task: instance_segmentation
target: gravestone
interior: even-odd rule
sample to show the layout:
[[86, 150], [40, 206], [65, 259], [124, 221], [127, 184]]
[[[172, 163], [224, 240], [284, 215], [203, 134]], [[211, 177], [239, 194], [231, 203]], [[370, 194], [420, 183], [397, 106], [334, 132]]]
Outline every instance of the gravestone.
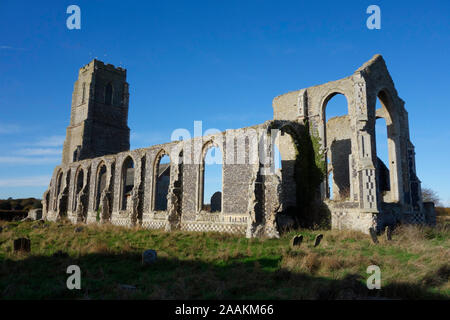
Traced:
[[386, 229], [386, 240], [390, 241], [392, 240], [392, 236], [393, 228], [392, 226], [387, 226]]
[[221, 212], [221, 206], [222, 196], [221, 192], [215, 192], [212, 196], [210, 200], [211, 208], [211, 212]]
[[145, 250], [142, 254], [142, 264], [145, 265], [150, 265], [156, 262], [157, 258], [157, 254], [155, 250], [149, 249], [151, 250]]
[[320, 243], [323, 237], [323, 234], [320, 234], [316, 236], [315, 241], [314, 247], [317, 247]]
[[369, 230], [369, 233], [373, 242], [373, 243], [378, 244], [378, 240], [377, 235], [375, 229], [371, 227]]
[[303, 235], [297, 235], [293, 237], [291, 242], [292, 244], [292, 246], [300, 246], [303, 240]]

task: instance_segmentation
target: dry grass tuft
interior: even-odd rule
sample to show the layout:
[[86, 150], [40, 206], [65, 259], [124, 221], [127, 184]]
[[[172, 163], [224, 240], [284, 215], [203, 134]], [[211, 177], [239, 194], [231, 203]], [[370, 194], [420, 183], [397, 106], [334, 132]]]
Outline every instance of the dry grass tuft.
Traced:
[[306, 269], [309, 272], [313, 274], [318, 270], [321, 264], [321, 260], [318, 254], [313, 252], [309, 252], [305, 257], [302, 262], [302, 269]]
[[326, 270], [335, 271], [344, 268], [345, 264], [344, 260], [340, 258], [333, 256], [326, 256], [321, 258], [321, 264]]
[[349, 239], [358, 241], [367, 240], [369, 236], [361, 232], [353, 230], [332, 230], [330, 231], [329, 231], [326, 238], [324, 237], [325, 241], [327, 239], [338, 241], [349, 240]]
[[320, 255], [307, 249], [306, 251], [294, 250], [289, 252], [282, 256], [282, 259], [280, 264], [282, 268], [292, 271], [298, 271], [312, 273], [314, 274], [320, 267], [322, 263]]
[[426, 239], [425, 234], [425, 228], [419, 226], [407, 225], [401, 225], [395, 229], [393, 233], [393, 237], [396, 238], [397, 241], [402, 242], [407, 242], [412, 243], [421, 241]]
[[110, 253], [110, 250], [107, 244], [103, 241], [97, 241], [90, 245], [90, 246], [87, 252], [88, 253], [106, 254]]

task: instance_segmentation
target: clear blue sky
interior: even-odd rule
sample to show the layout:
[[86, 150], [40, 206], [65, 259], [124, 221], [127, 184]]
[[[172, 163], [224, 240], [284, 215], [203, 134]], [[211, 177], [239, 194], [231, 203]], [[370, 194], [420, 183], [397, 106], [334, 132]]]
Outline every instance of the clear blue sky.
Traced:
[[[0, 8], [0, 198], [33, 196], [41, 197], [48, 183], [54, 167], [60, 162], [62, 145], [70, 115], [71, 96], [78, 69], [94, 58], [127, 68], [130, 87], [129, 126], [132, 130], [131, 145], [136, 148], [169, 141], [172, 130], [185, 127], [192, 132], [194, 119], [203, 121], [203, 129], [216, 128], [222, 130], [257, 124], [272, 118], [271, 100], [279, 94], [345, 77], [378, 52], [384, 56], [401, 98], [405, 101], [409, 116], [411, 139], [416, 147], [417, 171], [423, 185], [435, 189], [445, 203], [450, 204], [450, 145], [449, 106], [450, 36], [449, 1], [182, 1], [2, 1]], [[366, 7], [375, 3], [381, 7], [381, 30], [369, 30], [366, 26]], [[81, 7], [81, 30], [66, 29], [67, 6], [75, 4]]]

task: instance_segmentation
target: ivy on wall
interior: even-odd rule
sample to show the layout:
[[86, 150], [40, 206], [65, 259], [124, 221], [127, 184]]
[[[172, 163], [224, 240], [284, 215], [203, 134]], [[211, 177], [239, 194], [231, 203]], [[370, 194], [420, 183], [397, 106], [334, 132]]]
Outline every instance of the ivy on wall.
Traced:
[[325, 157], [322, 151], [321, 140], [316, 130], [307, 122], [303, 124], [295, 123], [282, 125], [280, 130], [290, 135], [294, 141], [295, 149], [295, 165], [294, 178], [296, 182], [296, 207], [285, 208], [285, 213], [295, 218], [300, 227], [328, 226], [329, 222], [329, 212], [320, 205], [320, 186], [326, 176], [326, 164]]

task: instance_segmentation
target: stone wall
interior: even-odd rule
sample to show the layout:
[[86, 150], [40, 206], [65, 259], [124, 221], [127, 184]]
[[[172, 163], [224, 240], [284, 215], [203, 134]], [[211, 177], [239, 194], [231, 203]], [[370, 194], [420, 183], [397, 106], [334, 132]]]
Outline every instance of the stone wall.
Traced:
[[[129, 151], [128, 106], [128, 85], [125, 81], [126, 71], [95, 60], [81, 70], [73, 93], [71, 121], [64, 146], [63, 163], [55, 168], [49, 187], [43, 198], [43, 214], [46, 219], [53, 220], [66, 217], [74, 222], [105, 223], [128, 226], [140, 225], [146, 228], [173, 230], [233, 232], [252, 237], [263, 236], [278, 237], [277, 214], [282, 213], [295, 217], [319, 211], [324, 204], [330, 216], [332, 228], [361, 230], [366, 233], [371, 227], [381, 230], [386, 226], [402, 222], [433, 223], [434, 207], [422, 203], [420, 181], [416, 175], [414, 146], [409, 138], [408, 115], [398, 95], [382, 57], [377, 54], [349, 77], [281, 95], [273, 100], [274, 119], [252, 127], [237, 129], [183, 141], [177, 141]], [[204, 157], [210, 147], [219, 147], [222, 153], [222, 183], [220, 212], [210, 212], [204, 209], [203, 199], [204, 183]], [[159, 210], [155, 205], [158, 196], [156, 190], [159, 162], [164, 155], [170, 156], [170, 177], [168, 181], [167, 210]], [[389, 168], [379, 165], [375, 137], [375, 120], [380, 117], [385, 118], [388, 130]], [[328, 101], [337, 94], [345, 95], [348, 103], [348, 114], [326, 121], [325, 112]], [[328, 179], [326, 172], [316, 185], [305, 188], [305, 183], [309, 183], [314, 170], [321, 170], [316, 162], [318, 158], [330, 159], [324, 171], [333, 172], [333, 179]], [[275, 144], [281, 153], [281, 169], [275, 171], [274, 154]], [[80, 145], [80, 159], [71, 159], [76, 145]], [[375, 111], [377, 97], [383, 107]], [[314, 148], [312, 139], [319, 139], [319, 146]], [[334, 193], [332, 197], [328, 190], [332, 183]], [[305, 159], [310, 162], [306, 167]]]
[[[276, 236], [275, 217], [277, 207], [273, 208], [271, 212], [256, 212], [249, 210], [249, 199], [254, 198], [254, 189], [249, 188], [255, 180], [260, 168], [272, 166], [272, 159], [268, 159], [266, 165], [260, 156], [266, 154], [270, 156], [272, 145], [267, 133], [270, 121], [257, 126], [234, 130], [184, 141], [178, 141], [91, 159], [61, 165], [55, 168], [49, 190], [50, 204], [44, 214], [46, 219], [55, 220], [65, 215], [73, 222], [85, 222], [89, 223], [104, 222], [126, 226], [140, 225], [147, 228], [164, 229], [177, 229], [195, 231], [213, 231], [230, 232], [243, 234], [256, 232], [260, 235]], [[222, 151], [223, 172], [222, 201], [220, 212], [210, 212], [203, 210], [201, 194], [203, 186], [202, 174], [206, 152], [211, 146], [218, 146]], [[167, 199], [167, 210], [161, 211], [156, 210], [156, 190], [157, 164], [162, 155], [168, 155], [170, 159], [170, 178]], [[267, 194], [263, 197], [257, 197], [257, 202], [264, 202], [260, 209], [271, 207], [273, 202], [279, 203], [281, 194], [276, 192], [280, 180], [266, 178], [263, 188]], [[132, 161], [134, 169], [134, 184], [126, 204], [124, 195], [128, 158]], [[248, 141], [256, 139], [257, 147], [251, 152], [249, 143], [245, 144], [244, 150], [239, 149], [237, 140]], [[67, 177], [67, 184], [59, 188], [57, 181], [61, 177]], [[106, 168], [103, 189], [100, 193], [102, 167]], [[243, 163], [234, 163], [244, 151]], [[265, 225], [268, 220], [271, 224], [266, 231]], [[66, 213], [60, 210], [63, 206], [68, 208]], [[203, 151], [199, 154], [195, 153], [195, 149]], [[258, 222], [256, 216], [263, 217]], [[272, 174], [269, 169], [266, 174]], [[63, 192], [66, 196], [62, 199]]]
[[[392, 212], [384, 210], [387, 203], [398, 206], [403, 221], [425, 221], [425, 213], [421, 199], [420, 182], [416, 175], [415, 164], [414, 147], [409, 138], [408, 116], [404, 106], [404, 101], [399, 98], [383, 58], [379, 55], [375, 55], [349, 77], [278, 96], [273, 101], [274, 119], [278, 119], [309, 123], [312, 131], [318, 134], [322, 142], [324, 156], [331, 159], [327, 169], [333, 171], [333, 181], [324, 180], [321, 190], [321, 199], [325, 201], [331, 213], [333, 228], [357, 228], [357, 221], [365, 221], [363, 229], [367, 232], [368, 228], [383, 225]], [[379, 187], [382, 167], [378, 165], [375, 135], [375, 120], [380, 117], [385, 118], [388, 129], [389, 168], [389, 179], [390, 190], [383, 196]], [[336, 94], [344, 94], [348, 103], [348, 116], [329, 120], [329, 124], [325, 124], [325, 111], [328, 101]], [[339, 202], [350, 203], [356, 208], [344, 214]], [[344, 197], [339, 194], [342, 188], [346, 188], [349, 183], [349, 195]], [[328, 190], [332, 182], [336, 197], [330, 197]], [[383, 107], [379, 110], [375, 110], [377, 97]], [[361, 219], [361, 213], [367, 213], [372, 219]], [[343, 219], [348, 221], [343, 224]]]

